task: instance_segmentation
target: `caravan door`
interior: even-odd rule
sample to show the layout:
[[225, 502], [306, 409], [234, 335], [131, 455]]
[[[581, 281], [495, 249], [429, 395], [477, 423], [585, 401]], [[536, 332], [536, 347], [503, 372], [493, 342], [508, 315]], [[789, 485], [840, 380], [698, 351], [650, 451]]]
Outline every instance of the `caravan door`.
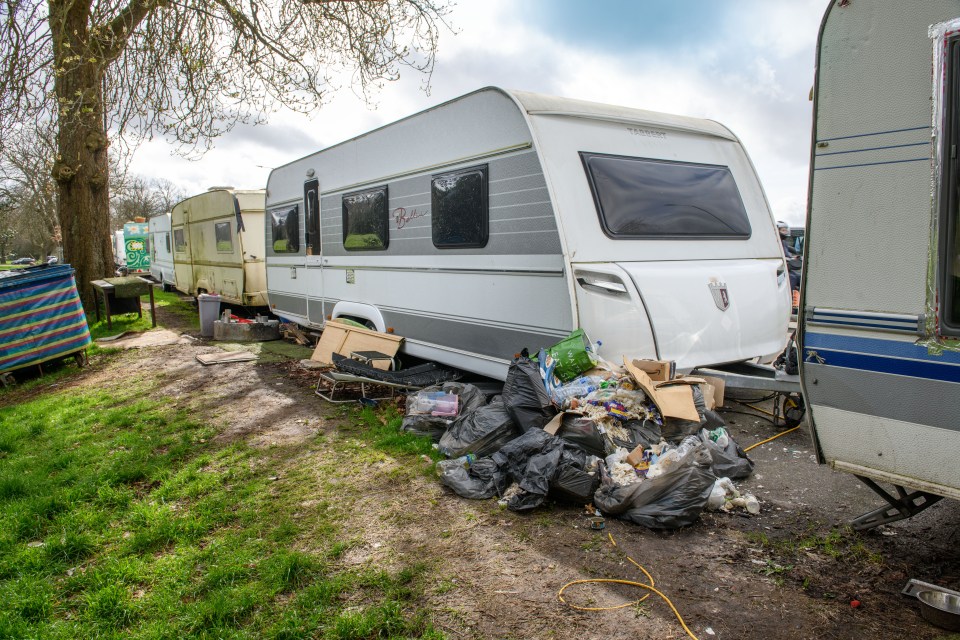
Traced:
[[304, 183], [303, 197], [305, 250], [306, 254], [305, 260], [307, 284], [307, 315], [311, 324], [322, 325], [325, 320], [325, 305], [323, 296], [321, 224], [320, 219], [320, 190], [319, 181], [315, 178]]

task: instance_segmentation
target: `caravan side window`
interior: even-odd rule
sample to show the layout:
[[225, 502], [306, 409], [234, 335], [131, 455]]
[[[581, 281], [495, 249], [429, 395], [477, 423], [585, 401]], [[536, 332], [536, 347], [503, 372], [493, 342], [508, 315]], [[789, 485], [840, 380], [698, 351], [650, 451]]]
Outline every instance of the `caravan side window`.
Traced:
[[180, 228], [173, 231], [174, 237], [174, 241], [175, 251], [179, 253], [187, 251], [187, 244], [184, 232], [184, 229]]
[[614, 239], [697, 237], [701, 238], [746, 239], [751, 236], [751, 227], [738, 188], [729, 168], [722, 166], [586, 153], [580, 153], [587, 174], [602, 227], [606, 235]]
[[215, 224], [215, 239], [217, 252], [224, 253], [233, 253], [233, 248], [231, 232], [231, 226], [230, 222], [219, 222]]
[[960, 39], [955, 38], [947, 42], [946, 66], [944, 84], [944, 130], [942, 134], [942, 164], [939, 233], [939, 263], [940, 331], [941, 335], [960, 336], [960, 218], [960, 195], [957, 188], [960, 183], [960, 165], [955, 150], [960, 142], [960, 125], [957, 120], [960, 115]]
[[164, 235], [165, 239], [166, 251], [168, 254], [171, 253], [171, 244], [170, 233], [165, 231]]
[[433, 176], [431, 186], [432, 243], [439, 248], [477, 248], [486, 246], [489, 235], [489, 219], [487, 166], [483, 165], [454, 172]]
[[382, 250], [387, 249], [389, 244], [388, 209], [388, 194], [387, 186], [344, 195], [342, 201], [343, 247], [349, 251]]
[[293, 205], [272, 210], [270, 213], [272, 230], [273, 252], [278, 253], [298, 253], [300, 233], [299, 224], [299, 205]]

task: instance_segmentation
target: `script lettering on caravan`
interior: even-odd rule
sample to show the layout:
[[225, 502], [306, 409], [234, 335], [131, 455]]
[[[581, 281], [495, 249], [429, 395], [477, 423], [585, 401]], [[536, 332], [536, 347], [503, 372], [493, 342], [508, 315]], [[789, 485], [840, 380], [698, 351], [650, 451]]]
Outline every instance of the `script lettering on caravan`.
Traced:
[[417, 218], [423, 217], [427, 215], [427, 212], [419, 210], [415, 208], [408, 212], [405, 208], [400, 207], [393, 210], [393, 215], [396, 227], [398, 230], [403, 228], [407, 223]]

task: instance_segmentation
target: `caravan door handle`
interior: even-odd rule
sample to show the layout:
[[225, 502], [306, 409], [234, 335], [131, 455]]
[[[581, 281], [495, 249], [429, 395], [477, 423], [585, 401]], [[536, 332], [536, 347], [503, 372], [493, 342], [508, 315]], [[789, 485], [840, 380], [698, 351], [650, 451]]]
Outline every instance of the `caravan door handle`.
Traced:
[[624, 284], [605, 280], [599, 280], [589, 279], [582, 276], [575, 278], [580, 286], [586, 289], [598, 290], [605, 293], [609, 293], [621, 295], [627, 294], [627, 290]]

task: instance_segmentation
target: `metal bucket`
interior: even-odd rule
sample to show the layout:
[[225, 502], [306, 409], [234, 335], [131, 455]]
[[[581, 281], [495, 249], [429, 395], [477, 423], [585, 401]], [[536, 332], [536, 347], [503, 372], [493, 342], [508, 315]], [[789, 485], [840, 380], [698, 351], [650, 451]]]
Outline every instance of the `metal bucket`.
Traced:
[[917, 597], [920, 603], [922, 616], [928, 621], [942, 628], [954, 631], [960, 631], [960, 597], [951, 594], [930, 590], [925, 590], [917, 593]]

